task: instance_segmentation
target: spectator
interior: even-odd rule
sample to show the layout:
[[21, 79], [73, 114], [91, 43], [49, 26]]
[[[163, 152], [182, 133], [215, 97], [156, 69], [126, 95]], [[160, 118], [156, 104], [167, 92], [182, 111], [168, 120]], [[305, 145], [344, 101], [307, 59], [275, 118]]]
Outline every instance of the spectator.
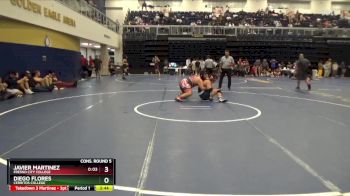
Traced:
[[159, 80], [161, 75], [160, 74], [160, 60], [157, 55], [152, 58], [152, 63], [154, 63], [155, 74], [159, 74], [158, 75]]
[[267, 59], [263, 59], [262, 64], [262, 72], [266, 74], [267, 71], [269, 67], [269, 63], [268, 63]]
[[92, 71], [94, 68], [94, 59], [90, 56], [89, 55], [89, 60], [87, 70], [88, 68], [88, 77], [91, 77], [92, 73]]
[[187, 58], [186, 60], [186, 64], [187, 68], [189, 68], [191, 64], [191, 58]]
[[191, 66], [192, 74], [196, 74], [196, 66], [197, 58], [194, 58], [191, 63]]
[[256, 69], [255, 73], [256, 71], [256, 76], [261, 76], [261, 60], [260, 59], [256, 59], [254, 63], [254, 66]]
[[88, 64], [87, 59], [83, 56], [85, 55], [81, 55], [80, 64], [81, 64], [82, 72], [82, 78], [87, 78], [88, 74]]
[[332, 65], [332, 77], [334, 77], [338, 76], [338, 72], [339, 66], [337, 62], [335, 60]]
[[50, 73], [44, 77], [41, 77], [41, 72], [38, 70], [36, 70], [34, 76], [34, 80], [36, 83], [36, 87], [43, 89], [47, 88], [48, 89], [53, 89], [54, 87], [53, 85], [52, 72], [48, 72]]
[[96, 78], [100, 78], [101, 76], [100, 72], [101, 68], [102, 61], [100, 60], [98, 56], [96, 56], [94, 60], [94, 65]]
[[0, 78], [0, 101], [6, 100], [11, 98], [15, 97], [15, 94], [10, 94], [12, 93], [7, 92], [7, 84], [3, 81], [1, 77]]
[[144, 1], [142, 4], [142, 12], [145, 7], [146, 12], [147, 10], [147, 5], [145, 0]]
[[[291, 11], [285, 14], [281, 13], [276, 13], [272, 10], [267, 12], [260, 10], [257, 12], [244, 12], [243, 10], [239, 12], [230, 12], [227, 10], [224, 15], [220, 14], [216, 15], [210, 12], [199, 13], [195, 12], [173, 12], [169, 14], [170, 19], [164, 19], [161, 12], [148, 12], [146, 13], [142, 11], [136, 12], [129, 12], [125, 24], [141, 24], [140, 22], [151, 24], [150, 22], [155, 25], [163, 24], [164, 25], [219, 25], [244, 26], [261, 26], [294, 27], [292, 26], [301, 27], [316, 27], [333, 28], [337, 27], [346, 28], [350, 27], [349, 23], [345, 19], [341, 19], [340, 15], [323, 15], [321, 16], [317, 14], [304, 14], [297, 12], [295, 13]], [[143, 11], [145, 3], [144, 1], [142, 8]]]
[[207, 74], [212, 74], [215, 66], [214, 67], [214, 62], [212, 58], [211, 59], [210, 55], [208, 55], [204, 63], [205, 71], [206, 69]]
[[77, 86], [77, 81], [67, 82], [63, 82], [58, 79], [57, 75], [53, 72], [52, 73], [52, 77], [53, 83], [57, 88], [59, 90], [66, 88], [76, 88]]
[[125, 80], [126, 80], [126, 76], [129, 75], [129, 68], [128, 57], [126, 55], [123, 57], [122, 64], [122, 72], [123, 74], [122, 79]]
[[[8, 77], [5, 81], [7, 85], [7, 92], [13, 95], [17, 95], [15, 96], [20, 97], [23, 95], [23, 92], [20, 90], [21, 86], [23, 87], [25, 80], [20, 81], [19, 79], [18, 81], [18, 73], [14, 72], [10, 72], [9, 76]], [[28, 86], [29, 88], [29, 85]]]
[[339, 68], [340, 76], [344, 76], [345, 74], [346, 69], [346, 65], [344, 61], [342, 61], [340, 65], [340, 70]]
[[[29, 79], [29, 85], [32, 91], [35, 92], [52, 92], [53, 88], [54, 90], [53, 86], [48, 86], [42, 85], [42, 78], [39, 83], [39, 81], [38, 77], [40, 77], [40, 73], [39, 71], [35, 71], [34, 76], [33, 78], [30, 72], [31, 71], [26, 71], [26, 75]], [[36, 81], [34, 78], [35, 76], [37, 79]]]
[[202, 58], [199, 60], [200, 64], [200, 71], [205, 71], [205, 62]]
[[325, 63], [323, 69], [324, 67], [324, 77], [326, 78], [330, 77], [331, 72], [332, 68], [332, 60], [330, 57]]
[[318, 64], [318, 77], [321, 78], [323, 77], [324, 70], [322, 61], [320, 60]]
[[201, 65], [200, 67], [201, 64], [199, 59], [197, 59], [195, 63], [194, 69], [195, 73], [195, 75], [198, 75], [200, 73]]
[[275, 59], [271, 59], [270, 64], [271, 62], [271, 70], [273, 71], [278, 68], [278, 64], [276, 60]]

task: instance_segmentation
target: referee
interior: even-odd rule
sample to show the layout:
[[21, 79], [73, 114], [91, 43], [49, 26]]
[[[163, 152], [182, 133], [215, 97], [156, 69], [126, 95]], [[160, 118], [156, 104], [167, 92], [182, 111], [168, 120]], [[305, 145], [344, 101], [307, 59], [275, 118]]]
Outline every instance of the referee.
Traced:
[[229, 50], [225, 50], [225, 54], [220, 60], [220, 64], [221, 72], [219, 82], [219, 88], [223, 87], [222, 86], [222, 82], [225, 75], [228, 77], [228, 87], [229, 91], [231, 87], [231, 82], [232, 68], [234, 65], [234, 60], [232, 56], [230, 56], [230, 54]]

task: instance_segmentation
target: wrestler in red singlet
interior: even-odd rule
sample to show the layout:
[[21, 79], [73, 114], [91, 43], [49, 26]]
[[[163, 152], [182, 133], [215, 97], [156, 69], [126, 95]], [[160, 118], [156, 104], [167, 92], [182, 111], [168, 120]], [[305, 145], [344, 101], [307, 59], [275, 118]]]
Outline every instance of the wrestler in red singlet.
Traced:
[[181, 94], [177, 97], [174, 99], [179, 102], [183, 102], [183, 100], [192, 95], [192, 88], [196, 86], [197, 86], [201, 89], [204, 89], [203, 82], [204, 75], [201, 74], [200, 76], [198, 75], [193, 75], [187, 78], [182, 79], [179, 83], [180, 91], [181, 89]]

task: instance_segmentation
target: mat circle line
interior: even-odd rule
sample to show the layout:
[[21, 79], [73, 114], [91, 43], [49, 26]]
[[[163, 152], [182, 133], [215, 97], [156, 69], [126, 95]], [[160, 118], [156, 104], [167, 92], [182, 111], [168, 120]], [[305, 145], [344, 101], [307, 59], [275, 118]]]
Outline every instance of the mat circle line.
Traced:
[[256, 111], [256, 113], [254, 116], [243, 118], [234, 119], [224, 120], [194, 120], [180, 119], [176, 119], [166, 118], [150, 115], [144, 113], [139, 111], [139, 107], [140, 108], [143, 106], [151, 104], [157, 103], [176, 102], [173, 100], [160, 100], [162, 101], [145, 102], [147, 103], [140, 104], [134, 107], [134, 111], [138, 114], [145, 117], [161, 120], [166, 121], [178, 122], [197, 123], [214, 123], [233, 122], [246, 121], [254, 119], [259, 117], [260, 115], [261, 117], [261, 112], [259, 109], [249, 105], [239, 103], [229, 102], [224, 103], [226, 104], [237, 105], [245, 107], [252, 109]]

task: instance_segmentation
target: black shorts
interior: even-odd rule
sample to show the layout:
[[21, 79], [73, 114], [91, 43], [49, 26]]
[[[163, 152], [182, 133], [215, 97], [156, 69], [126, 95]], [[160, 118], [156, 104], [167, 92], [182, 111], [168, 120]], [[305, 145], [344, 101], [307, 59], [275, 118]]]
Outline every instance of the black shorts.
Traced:
[[209, 90], [205, 90], [198, 96], [203, 100], [209, 100], [211, 96], [211, 93], [213, 89], [207, 89]]

